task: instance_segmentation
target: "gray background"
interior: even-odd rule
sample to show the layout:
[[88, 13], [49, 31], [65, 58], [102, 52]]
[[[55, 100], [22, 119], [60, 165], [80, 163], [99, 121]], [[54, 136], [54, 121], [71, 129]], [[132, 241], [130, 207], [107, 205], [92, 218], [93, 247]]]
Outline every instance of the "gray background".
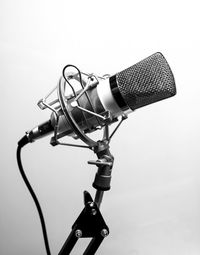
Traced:
[[[165, 255], [200, 255], [199, 184], [200, 180], [199, 137], [200, 82], [199, 69], [200, 46], [199, 26], [200, 22], [199, 11], [199, 1], [102, 1], [58, 1], [0, 0], [0, 69], [1, 91], [0, 95], [1, 123], [0, 220], [0, 255], [20, 254], [45, 254], [41, 229], [35, 206], [18, 172], [15, 155], [17, 141], [27, 130], [49, 118], [50, 112], [41, 111], [36, 105], [38, 100], [56, 85], [64, 65], [69, 63], [77, 65], [83, 71], [101, 74], [117, 72], [160, 50], [167, 59], [174, 73], [177, 86], [177, 96], [143, 108], [132, 113], [113, 139], [110, 149], [115, 157], [111, 190], [105, 194], [102, 206], [102, 212], [110, 228], [111, 233], [99, 250], [98, 254]], [[93, 194], [95, 190], [91, 187], [96, 169], [86, 164], [87, 160], [96, 159], [91, 151], [73, 148], [49, 146], [49, 137], [27, 146], [23, 151], [23, 163], [29, 178], [39, 198], [46, 220], [52, 254], [57, 254], [68, 234], [73, 223], [83, 206], [82, 192], [85, 188]], [[80, 254], [85, 243], [81, 242], [73, 254]]]

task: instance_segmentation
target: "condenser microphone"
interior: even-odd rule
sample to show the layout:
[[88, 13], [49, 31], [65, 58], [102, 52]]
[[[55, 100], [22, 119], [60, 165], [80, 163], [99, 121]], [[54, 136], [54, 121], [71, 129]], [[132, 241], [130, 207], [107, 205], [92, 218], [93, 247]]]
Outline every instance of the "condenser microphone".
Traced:
[[103, 81], [109, 85], [99, 84], [98, 90], [101, 100], [105, 107], [110, 109], [117, 114], [118, 110], [125, 111], [133, 111], [138, 108], [158, 101], [175, 95], [176, 91], [175, 82], [173, 74], [166, 60], [162, 54], [158, 52], [130, 67], [110, 77], [109, 80]]
[[[52, 113], [49, 120], [37, 126], [27, 133], [19, 140], [17, 150], [17, 160], [20, 172], [25, 183], [34, 201], [38, 211], [41, 223], [47, 254], [50, 254], [50, 251], [44, 218], [39, 202], [24, 172], [21, 160], [21, 148], [28, 143], [53, 133], [50, 143], [54, 146], [59, 144], [63, 145], [89, 148], [96, 154], [98, 159], [88, 161], [89, 164], [97, 165], [98, 169], [92, 186], [97, 190], [94, 201], [88, 192], [84, 191], [84, 201], [85, 207], [73, 225], [71, 233], [64, 244], [59, 254], [69, 254], [80, 237], [91, 237], [92, 239], [85, 251], [84, 254], [94, 254], [105, 237], [109, 234], [109, 230], [99, 210], [102, 200], [104, 191], [110, 190], [111, 175], [114, 159], [109, 149], [111, 139], [124, 119], [126, 119], [128, 114], [139, 108], [147, 105], [170, 97], [176, 95], [176, 88], [173, 74], [164, 56], [160, 53], [156, 53], [130, 67], [114, 75], [100, 77], [93, 74], [86, 74], [80, 71], [76, 66], [68, 65], [63, 68], [63, 72], [57, 86], [45, 97], [38, 102], [38, 106], [42, 109], [48, 108]], [[70, 136], [81, 139], [85, 144], [71, 144], [58, 141], [65, 136]], [[94, 140], [87, 134], [103, 128], [103, 136], [102, 140]], [[121, 119], [111, 133], [109, 131], [109, 125], [117, 121], [119, 116]], [[70, 68], [74, 68], [76, 72], [65, 72]], [[55, 91], [57, 92], [53, 102], [51, 97]], [[87, 79], [82, 79], [84, 74]], [[89, 230], [84, 226], [88, 225]], [[79, 89], [75, 86], [78, 85]]]
[[[174, 77], [170, 67], [163, 55], [159, 52], [152, 55], [132, 66], [105, 79], [101, 80], [94, 86], [87, 90], [87, 94], [81, 93], [83, 92], [78, 90], [77, 95], [82, 94], [76, 102], [79, 107], [74, 107], [74, 101], [77, 97], [73, 94], [67, 101], [67, 112], [71, 114], [73, 118], [82, 132], [87, 133], [95, 131], [96, 129], [105, 125], [105, 118], [103, 117], [105, 113], [110, 113], [110, 120], [109, 125], [116, 121], [119, 116], [127, 115], [128, 114], [139, 108], [173, 96], [176, 94], [176, 90]], [[57, 126], [59, 137], [73, 134], [74, 132], [72, 125], [66, 117], [65, 110], [59, 105], [57, 108], [57, 115], [53, 112], [49, 120], [26, 133], [30, 142], [49, 134], [55, 130], [55, 126]], [[65, 101], [61, 95], [59, 101]], [[93, 109], [94, 115], [90, 114]]]

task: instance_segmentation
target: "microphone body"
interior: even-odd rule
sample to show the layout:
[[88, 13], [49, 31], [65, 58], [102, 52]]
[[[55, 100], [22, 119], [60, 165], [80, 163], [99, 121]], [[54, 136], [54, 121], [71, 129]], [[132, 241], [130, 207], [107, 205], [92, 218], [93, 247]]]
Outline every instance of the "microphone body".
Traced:
[[[100, 82], [91, 89], [87, 91], [87, 97], [84, 93], [78, 100], [78, 105], [89, 111], [91, 111], [102, 116], [108, 112], [110, 113], [111, 119], [110, 124], [116, 121], [118, 117], [124, 114], [128, 114], [139, 108], [175, 95], [176, 91], [174, 76], [166, 60], [162, 54], [158, 52], [130, 67]], [[67, 101], [71, 114], [81, 130], [85, 133], [89, 133], [104, 126], [105, 124], [102, 118], [95, 116], [88, 112], [83, 111], [76, 107], [73, 107], [75, 96], [71, 96]], [[50, 133], [54, 130], [56, 123], [56, 117], [55, 113], [52, 113], [50, 120], [38, 126], [28, 133], [29, 141], [31, 142]], [[74, 135], [74, 132], [60, 107], [58, 111], [59, 118], [58, 123], [58, 138], [68, 135]], [[80, 90], [77, 94], [82, 92]]]

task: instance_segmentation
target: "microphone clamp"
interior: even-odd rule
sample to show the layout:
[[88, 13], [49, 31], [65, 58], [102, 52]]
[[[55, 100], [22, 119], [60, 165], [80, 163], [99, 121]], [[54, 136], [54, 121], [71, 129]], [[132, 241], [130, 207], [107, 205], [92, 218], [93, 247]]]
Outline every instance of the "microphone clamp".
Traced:
[[[98, 85], [100, 81], [107, 79], [111, 76], [107, 74], [103, 76], [81, 72], [78, 68], [73, 65], [66, 65], [63, 69], [63, 74], [60, 78], [57, 86], [52, 89], [45, 97], [38, 101], [38, 105], [41, 110], [47, 109], [51, 110], [55, 120], [54, 126], [53, 135], [50, 142], [52, 146], [59, 145], [72, 146], [76, 147], [89, 148], [93, 150], [98, 146], [98, 142], [90, 138], [86, 133], [90, 133], [97, 130], [104, 128], [103, 136], [100, 140], [106, 140], [110, 142], [112, 137], [118, 128], [121, 124], [123, 120], [127, 118], [127, 115], [123, 114], [119, 123], [114, 131], [109, 136], [109, 125], [114, 122], [118, 122], [118, 118], [113, 118], [110, 112], [107, 110], [100, 114], [96, 112], [92, 103], [90, 99], [89, 93]], [[61, 112], [62, 116], [70, 127], [72, 131], [70, 135], [75, 139], [80, 139], [87, 145], [60, 142], [59, 140], [63, 135], [59, 131], [59, 122], [61, 118]], [[81, 113], [87, 126], [83, 131], [75, 119], [72, 112], [77, 110], [81, 111]], [[93, 126], [89, 125], [86, 115], [89, 115], [96, 119], [96, 122], [98, 122], [98, 126]], [[81, 97], [85, 97], [90, 109], [87, 109], [81, 105], [80, 105], [79, 101]], [[77, 70], [76, 71], [70, 72], [66, 72], [67, 68], [71, 67]]]

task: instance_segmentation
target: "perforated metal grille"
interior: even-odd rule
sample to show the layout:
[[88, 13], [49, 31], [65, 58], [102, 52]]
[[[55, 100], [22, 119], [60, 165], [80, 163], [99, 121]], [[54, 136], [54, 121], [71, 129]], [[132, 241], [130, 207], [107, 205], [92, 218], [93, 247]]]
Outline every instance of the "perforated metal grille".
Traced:
[[149, 57], [126, 69], [116, 74], [116, 78], [119, 90], [124, 100], [131, 109], [133, 110], [138, 108], [158, 101], [176, 95], [176, 89], [173, 74], [164, 56], [160, 53], [155, 53]]

